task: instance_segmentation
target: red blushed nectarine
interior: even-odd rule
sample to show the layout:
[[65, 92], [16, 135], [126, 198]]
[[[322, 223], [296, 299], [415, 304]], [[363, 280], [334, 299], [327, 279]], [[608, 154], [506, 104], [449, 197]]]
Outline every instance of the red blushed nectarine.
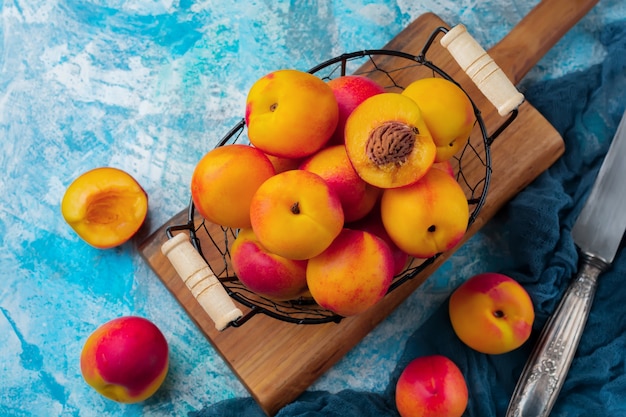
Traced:
[[396, 384], [395, 402], [399, 413], [402, 417], [462, 417], [468, 403], [468, 389], [463, 374], [454, 362], [442, 355], [432, 355], [416, 358], [407, 365], [401, 374]]
[[257, 80], [249, 90], [246, 102], [245, 120], [248, 130], [248, 136], [252, 144], [266, 153], [285, 158], [302, 158], [310, 155], [322, 148], [328, 141], [336, 128], [338, 120], [338, 105], [332, 90], [326, 83], [319, 78], [307, 72], [290, 69], [286, 69], [273, 72]]
[[414, 100], [419, 106], [422, 112], [422, 116], [437, 147], [436, 162], [448, 160], [463, 147], [470, 135], [476, 120], [473, 106], [470, 100], [463, 90], [453, 82], [446, 79], [433, 77], [420, 79], [413, 82], [406, 87], [402, 94]]
[[251, 226], [258, 240], [270, 252], [289, 259], [305, 260], [318, 255], [325, 250], [342, 230], [344, 222], [344, 215], [339, 198], [320, 176], [314, 173], [302, 170], [290, 170], [275, 175], [264, 182], [253, 196], [250, 207]]
[[385, 296], [393, 279], [394, 262], [390, 249], [384, 241], [371, 233], [358, 230], [344, 229], [324, 252], [308, 261], [306, 274], [309, 290], [315, 301], [321, 306], [342, 316], [352, 316], [363, 312], [373, 306]]
[[419, 258], [427, 258], [450, 249], [462, 239], [467, 229], [469, 217], [469, 208], [466, 196], [458, 183], [447, 173], [439, 169], [430, 169], [425, 176], [415, 183], [408, 186], [385, 190], [381, 200], [381, 215], [383, 223], [390, 237], [399, 248], [412, 256]]
[[345, 130], [345, 144], [348, 156], [359, 176], [368, 183], [380, 188], [391, 188], [404, 186], [416, 182], [429, 170], [435, 159], [436, 148], [428, 129], [422, 118], [420, 108], [413, 100], [398, 93], [382, 93], [371, 97], [362, 102], [348, 117]]
[[251, 146], [239, 144], [232, 144], [218, 147], [206, 153], [196, 166], [192, 175], [191, 184], [191, 195], [197, 212], [210, 222], [222, 226], [236, 228], [245, 228], [251, 225], [249, 212], [252, 197], [263, 182], [275, 174], [274, 166], [262, 151]]
[[354, 169], [347, 155], [344, 145], [335, 145], [322, 149], [307, 159], [300, 165], [300, 169], [316, 173], [325, 180], [328, 185], [338, 196], [341, 202], [346, 222], [355, 221], [365, 216], [371, 210], [382, 193], [380, 189], [365, 182]]
[[484, 273], [473, 276], [458, 287], [452, 294], [449, 301], [449, 311], [451, 323], [456, 334], [465, 344], [477, 351], [488, 354], [502, 354], [518, 348], [529, 338], [534, 320], [534, 308], [530, 297], [524, 288], [515, 280], [505, 275], [496, 273]]
[[66, 190], [61, 203], [61, 211], [65, 220], [83, 240], [94, 247], [102, 249], [114, 247], [122, 244], [129, 240], [139, 229], [147, 216], [148, 208], [148, 198], [146, 193], [136, 180], [129, 174], [119, 169], [110, 167], [101, 167], [86, 172], [74, 180]]
[[250, 290], [260, 295], [277, 300], [288, 300], [295, 299], [302, 295], [307, 290], [306, 275], [307, 260], [293, 260], [268, 252], [258, 240], [251, 229], [241, 229], [230, 250], [233, 269], [241, 282]]
[[155, 393], [162, 384], [167, 374], [169, 362], [167, 341], [157, 326], [145, 318], [133, 316], [124, 316], [112, 320], [98, 327], [87, 339], [82, 350], [80, 358], [80, 366], [83, 377], [87, 383], [102, 395], [112, 400], [124, 403], [134, 403], [146, 400]]
[[367, 98], [385, 92], [384, 88], [374, 80], [361, 75], [345, 75], [329, 80], [327, 83], [331, 88], [338, 103], [339, 115], [337, 126], [329, 144], [344, 144], [344, 132], [347, 119], [354, 109]]

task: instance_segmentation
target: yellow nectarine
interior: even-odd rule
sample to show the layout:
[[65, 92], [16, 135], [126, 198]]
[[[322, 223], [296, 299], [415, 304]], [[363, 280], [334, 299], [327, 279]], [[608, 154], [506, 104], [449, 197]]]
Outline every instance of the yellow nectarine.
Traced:
[[384, 190], [381, 202], [381, 215], [386, 231], [399, 248], [412, 256], [419, 258], [428, 258], [453, 247], [461, 240], [467, 229], [469, 217], [469, 208], [466, 196], [458, 183], [447, 173], [439, 169], [430, 169], [426, 175], [417, 182], [408, 186]]
[[318, 255], [327, 248], [343, 228], [344, 216], [339, 198], [318, 174], [302, 170], [290, 170], [275, 175], [264, 182], [253, 196], [250, 207], [251, 226], [257, 238], [268, 251], [289, 259], [305, 260]]
[[272, 72], [257, 80], [249, 90], [246, 102], [245, 120], [248, 130], [248, 137], [253, 145], [268, 154], [289, 158], [302, 158], [310, 155], [323, 147], [333, 134], [338, 122], [338, 105], [332, 90], [326, 83], [319, 78], [307, 72], [291, 69], [285, 69]]
[[471, 101], [463, 90], [455, 83], [446, 79], [433, 77], [420, 79], [413, 82], [406, 87], [402, 94], [414, 100], [421, 109], [423, 118], [437, 147], [436, 161], [441, 162], [449, 159], [461, 149], [471, 134], [476, 118]]
[[523, 287], [515, 280], [505, 275], [496, 273], [484, 273], [473, 276], [458, 287], [452, 294], [449, 301], [449, 311], [451, 323], [456, 334], [465, 344], [477, 351], [488, 354], [502, 354], [518, 348], [529, 338], [534, 320], [534, 310], [531, 298]]
[[274, 167], [265, 154], [260, 150], [250, 146], [241, 144], [232, 144], [218, 147], [206, 153], [196, 166], [192, 175], [191, 184], [191, 195], [197, 212], [210, 222], [222, 226], [236, 228], [245, 228], [251, 226], [250, 217], [250, 205], [252, 197], [263, 182], [275, 174]]

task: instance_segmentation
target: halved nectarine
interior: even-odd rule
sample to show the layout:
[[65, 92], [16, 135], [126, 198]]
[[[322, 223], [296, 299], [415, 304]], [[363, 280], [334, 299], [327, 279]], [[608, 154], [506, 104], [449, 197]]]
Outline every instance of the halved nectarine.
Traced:
[[391, 188], [404, 186], [416, 182], [429, 170], [435, 159], [436, 147], [421, 114], [420, 108], [413, 100], [398, 93], [382, 93], [371, 97], [362, 102], [351, 114], [346, 122], [345, 135], [345, 142], [347, 153], [355, 169], [361, 178], [370, 184], [382, 188]]
[[68, 186], [61, 203], [61, 211], [65, 220], [79, 236], [89, 244], [97, 248], [105, 249], [121, 245], [131, 238], [139, 229], [145, 220], [148, 210], [148, 198], [146, 193], [136, 180], [129, 174], [119, 169], [110, 167], [99, 167], [86, 172], [78, 177]]

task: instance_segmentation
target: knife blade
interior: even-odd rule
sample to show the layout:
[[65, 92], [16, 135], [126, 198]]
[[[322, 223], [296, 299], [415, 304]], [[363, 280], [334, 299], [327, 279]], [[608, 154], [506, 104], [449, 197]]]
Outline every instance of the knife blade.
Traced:
[[626, 174], [626, 113], [625, 111], [586, 201], [572, 229], [572, 236], [580, 254], [580, 264], [576, 275], [566, 290], [555, 311], [546, 323], [518, 381], [508, 407], [506, 417], [545, 417], [549, 415], [563, 385], [583, 332], [596, 290], [599, 275], [611, 266], [626, 230], [626, 186], [624, 182]]

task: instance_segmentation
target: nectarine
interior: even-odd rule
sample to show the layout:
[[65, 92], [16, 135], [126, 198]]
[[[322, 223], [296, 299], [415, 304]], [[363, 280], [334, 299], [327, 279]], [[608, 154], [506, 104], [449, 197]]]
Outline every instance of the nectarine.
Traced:
[[329, 144], [344, 144], [344, 132], [347, 119], [355, 108], [366, 99], [374, 95], [383, 93], [385, 90], [382, 86], [372, 79], [361, 75], [345, 75], [329, 80], [328, 84], [332, 89], [338, 104], [339, 116], [337, 126]]
[[309, 290], [315, 301], [321, 306], [342, 316], [352, 316], [363, 312], [373, 306], [385, 296], [391, 284], [393, 278], [394, 262], [390, 249], [384, 241], [371, 233], [358, 230], [344, 229], [324, 252], [308, 261], [306, 274]]
[[281, 300], [296, 299], [307, 290], [306, 275], [307, 260], [291, 260], [269, 252], [257, 239], [252, 229], [241, 229], [230, 250], [233, 270], [241, 282], [249, 289], [258, 294], [272, 299]]
[[290, 170], [275, 175], [264, 182], [253, 196], [250, 207], [251, 226], [258, 240], [268, 251], [289, 259], [305, 260], [318, 255], [327, 248], [343, 228], [344, 216], [339, 197], [318, 174], [302, 170]]
[[285, 69], [272, 72], [257, 80], [249, 90], [246, 102], [245, 120], [248, 130], [248, 136], [252, 144], [266, 153], [281, 157], [292, 158], [300, 158], [308, 156], [320, 149], [327, 143], [336, 128], [338, 120], [338, 105], [332, 90], [326, 83], [316, 76], [306, 72], [292, 69]]
[[263, 182], [275, 174], [274, 166], [263, 152], [251, 146], [240, 144], [232, 144], [218, 147], [206, 153], [195, 167], [191, 180], [191, 194], [196, 210], [208, 221], [221, 226], [236, 228], [243, 228], [250, 227], [250, 206], [252, 197]]
[[102, 395], [114, 401], [125, 403], [134, 403], [146, 400], [156, 392], [162, 384], [168, 371], [169, 362], [167, 341], [157, 326], [145, 318], [134, 316], [123, 316], [107, 322], [99, 327], [87, 338], [80, 356], [80, 366], [82, 374], [86, 382]]
[[463, 90], [455, 83], [446, 79], [430, 77], [417, 80], [407, 86], [402, 94], [414, 100], [421, 109], [423, 118], [437, 147], [436, 161], [441, 162], [449, 159], [461, 149], [469, 137], [476, 119], [472, 102]]
[[346, 222], [354, 221], [363, 217], [371, 210], [381, 194], [381, 190], [365, 182], [354, 169], [347, 155], [345, 145], [335, 145], [324, 148], [307, 159], [300, 165], [300, 169], [315, 173], [324, 179], [331, 189], [336, 192], [341, 202]]
[[440, 355], [431, 355], [416, 358], [405, 367], [396, 384], [396, 391], [395, 396], [396, 406], [401, 417], [462, 417], [468, 403], [468, 388], [464, 377], [458, 366], [447, 357]]
[[430, 169], [425, 176], [415, 183], [408, 186], [385, 190], [381, 200], [381, 215], [384, 226], [391, 238], [398, 247], [410, 255], [419, 258], [427, 258], [450, 249], [462, 239], [467, 229], [469, 217], [469, 206], [465, 195], [461, 187], [448, 173], [438, 169]]
[[526, 291], [517, 281], [505, 275], [496, 273], [484, 273], [473, 276], [458, 287], [452, 294], [449, 301], [449, 311], [451, 323], [456, 334], [465, 344], [477, 351], [488, 354], [502, 354], [518, 348], [528, 339], [531, 333], [534, 319], [534, 310], [531, 298]]

